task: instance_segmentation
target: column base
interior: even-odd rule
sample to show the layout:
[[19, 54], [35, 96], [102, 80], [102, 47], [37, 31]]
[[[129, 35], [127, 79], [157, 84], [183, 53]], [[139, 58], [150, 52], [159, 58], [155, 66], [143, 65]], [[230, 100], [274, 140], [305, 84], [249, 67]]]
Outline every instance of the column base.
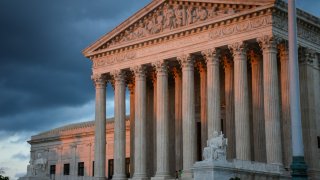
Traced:
[[122, 174], [124, 175], [120, 175], [116, 174], [118, 175], [113, 175], [112, 180], [127, 180], [128, 179], [126, 175]]
[[148, 178], [146, 174], [137, 174], [139, 175], [135, 174], [134, 174], [132, 178], [128, 179], [131, 180], [150, 180], [150, 178]]
[[175, 178], [174, 178], [169, 175], [155, 175], [155, 177], [151, 177], [151, 180], [175, 180]]
[[94, 180], [106, 180], [108, 178], [104, 177], [94, 177]]
[[293, 156], [293, 160], [291, 165], [292, 173], [291, 172], [292, 178], [294, 180], [306, 180], [308, 179], [307, 170], [307, 166], [304, 160], [304, 157], [302, 156]]

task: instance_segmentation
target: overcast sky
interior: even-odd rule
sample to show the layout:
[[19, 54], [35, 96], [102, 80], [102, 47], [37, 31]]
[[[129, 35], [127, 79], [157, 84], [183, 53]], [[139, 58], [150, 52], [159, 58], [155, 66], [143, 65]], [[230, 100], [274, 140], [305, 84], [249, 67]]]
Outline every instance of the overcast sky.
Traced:
[[[149, 0], [56, 0], [30, 0], [26, 1], [10, 0], [0, 0], [0, 7], [0, 115], [0, 167], [5, 167], [7, 174], [13, 179], [25, 173], [27, 164], [29, 160], [29, 145], [25, 142], [34, 134], [73, 122], [93, 120], [94, 115], [94, 88], [90, 78], [91, 72], [91, 62], [80, 53], [83, 49], [151, 1]], [[298, 6], [320, 17], [320, 0], [297, 0]], [[113, 93], [109, 86], [107, 94], [107, 116], [113, 116]]]

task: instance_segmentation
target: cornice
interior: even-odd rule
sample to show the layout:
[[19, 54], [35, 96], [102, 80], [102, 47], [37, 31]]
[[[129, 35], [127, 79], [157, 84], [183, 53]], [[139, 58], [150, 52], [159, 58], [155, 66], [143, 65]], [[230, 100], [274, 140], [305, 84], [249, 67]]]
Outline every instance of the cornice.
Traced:
[[189, 36], [196, 33], [200, 33], [200, 32], [213, 30], [221, 27], [228, 26], [233, 23], [238, 23], [249, 19], [254, 18], [261, 16], [265, 16], [267, 14], [272, 14], [273, 10], [273, 4], [262, 6], [263, 7], [258, 7], [228, 16], [224, 16], [219, 18], [215, 18], [202, 22], [204, 23], [193, 24], [172, 30], [168, 32], [162, 33], [148, 37], [138, 39], [124, 44], [120, 44], [111, 48], [100, 50], [87, 55], [92, 60], [103, 57], [108, 56], [119, 54], [119, 56], [114, 56], [114, 61], [120, 60], [130, 59], [134, 59], [136, 55], [133, 50], [142, 48], [146, 46], [159, 44], [169, 40], [173, 40], [179, 38]]

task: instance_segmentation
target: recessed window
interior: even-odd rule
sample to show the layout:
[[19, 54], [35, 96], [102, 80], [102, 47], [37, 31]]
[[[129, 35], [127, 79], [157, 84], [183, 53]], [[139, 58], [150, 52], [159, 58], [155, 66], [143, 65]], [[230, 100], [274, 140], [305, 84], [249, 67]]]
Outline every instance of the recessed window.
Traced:
[[70, 164], [68, 163], [69, 164], [64, 164], [64, 175], [70, 175]]
[[320, 136], [317, 136], [318, 147], [320, 150]]
[[114, 171], [114, 160], [113, 159], [109, 159], [108, 162], [108, 178], [111, 179], [112, 179], [112, 178]]
[[50, 175], [54, 175], [56, 172], [56, 165], [50, 165]]
[[84, 176], [84, 162], [79, 162], [78, 165], [78, 176]]

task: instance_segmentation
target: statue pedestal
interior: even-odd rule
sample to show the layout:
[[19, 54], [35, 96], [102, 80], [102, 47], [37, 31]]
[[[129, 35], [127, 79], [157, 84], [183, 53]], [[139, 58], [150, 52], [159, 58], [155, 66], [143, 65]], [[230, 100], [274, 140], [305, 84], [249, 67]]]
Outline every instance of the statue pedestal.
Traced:
[[286, 172], [281, 165], [269, 164], [257, 162], [250, 161], [236, 160], [236, 159], [230, 162], [228, 161], [222, 161], [208, 160], [196, 162], [193, 168], [194, 180], [205, 180], [209, 179], [216, 180], [229, 180], [232, 178], [238, 178], [248, 180], [265, 180], [269, 179], [280, 180], [289, 180], [290, 176], [289, 172]]
[[31, 177], [21, 177], [17, 180], [50, 180], [50, 178], [46, 177], [41, 177], [33, 176], [35, 177], [29, 176]]

